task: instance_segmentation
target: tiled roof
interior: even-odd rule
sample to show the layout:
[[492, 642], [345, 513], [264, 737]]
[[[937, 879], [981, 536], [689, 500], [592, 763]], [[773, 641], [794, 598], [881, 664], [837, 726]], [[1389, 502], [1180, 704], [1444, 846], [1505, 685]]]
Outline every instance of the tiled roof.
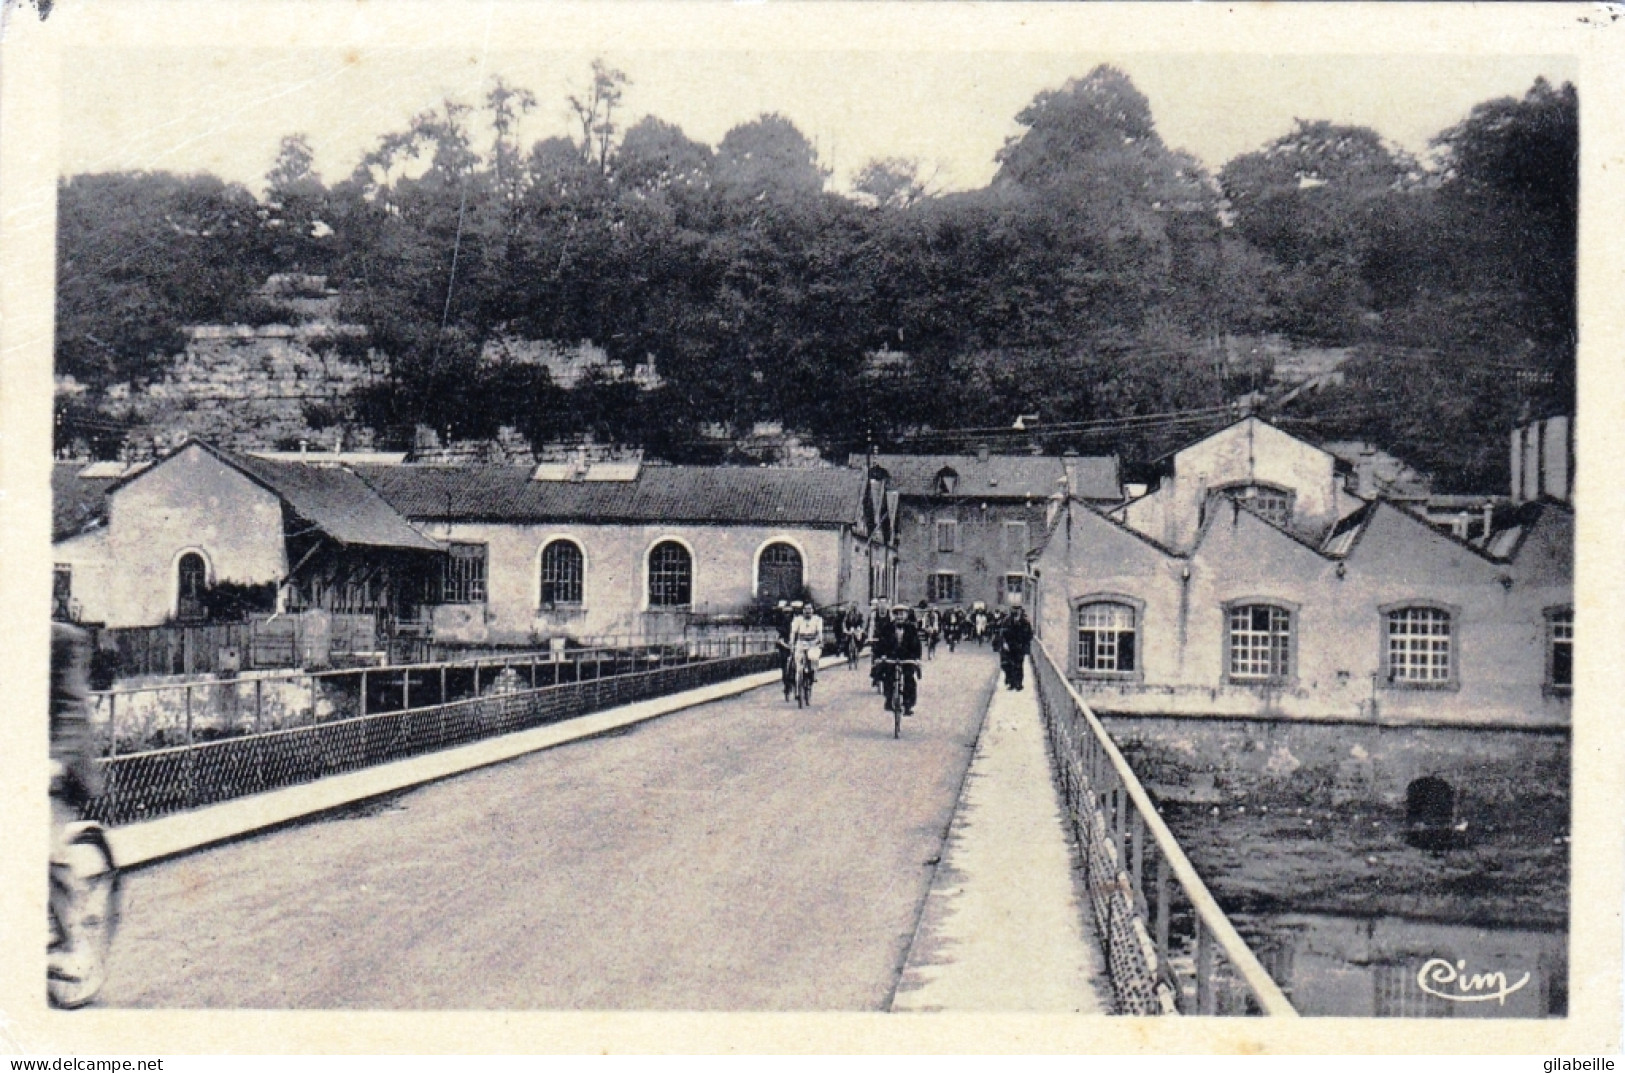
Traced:
[[354, 470], [400, 513], [415, 519], [509, 522], [577, 521], [835, 525], [859, 523], [865, 475], [855, 470], [645, 465], [633, 481], [535, 481], [529, 468], [497, 465], [445, 467], [409, 465], [405, 466], [357, 466]]
[[441, 550], [439, 545], [416, 530], [372, 488], [350, 469], [267, 460], [208, 448], [224, 461], [258, 481], [284, 501], [300, 517], [342, 544], [402, 548], [431, 551]]
[[72, 535], [105, 518], [106, 513], [105, 496], [107, 489], [116, 481], [112, 478], [87, 478], [80, 474], [87, 468], [84, 462], [56, 462], [52, 470], [52, 540], [60, 540]]
[[[887, 471], [893, 486], [904, 496], [936, 496], [936, 477], [945, 468], [952, 469], [958, 477], [953, 495], [984, 498], [1046, 498], [1061, 490], [1067, 466], [1073, 475], [1072, 495], [1083, 499], [1114, 500], [1121, 498], [1116, 457], [1068, 457], [990, 454], [985, 461], [976, 455], [926, 455], [876, 454], [874, 463]], [[854, 456], [852, 461], [861, 468], [864, 456]]]

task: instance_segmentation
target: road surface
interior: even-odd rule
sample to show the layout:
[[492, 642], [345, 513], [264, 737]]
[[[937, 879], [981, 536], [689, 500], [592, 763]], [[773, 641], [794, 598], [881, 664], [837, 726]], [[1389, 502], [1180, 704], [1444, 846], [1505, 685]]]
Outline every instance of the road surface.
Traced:
[[898, 741], [866, 674], [835, 666], [822, 672], [812, 709], [800, 712], [772, 687], [660, 719], [625, 732], [560, 747], [131, 873], [105, 1006], [209, 1008], [885, 1010], [904, 963], [994, 684], [995, 662], [987, 651], [963, 651], [926, 663], [919, 711]]

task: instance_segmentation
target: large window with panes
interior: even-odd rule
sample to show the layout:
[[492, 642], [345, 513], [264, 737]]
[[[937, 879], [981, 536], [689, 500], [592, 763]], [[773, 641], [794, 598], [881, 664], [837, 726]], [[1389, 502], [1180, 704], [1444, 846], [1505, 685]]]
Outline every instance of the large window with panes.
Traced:
[[1454, 617], [1449, 609], [1423, 605], [1385, 609], [1384, 628], [1385, 677], [1390, 685], [1405, 687], [1435, 687], [1451, 685], [1456, 679], [1456, 663]]
[[1291, 678], [1293, 662], [1293, 614], [1289, 608], [1268, 603], [1245, 603], [1226, 608], [1226, 661], [1229, 680], [1241, 683], [1281, 683]]
[[1290, 525], [1296, 495], [1289, 489], [1261, 483], [1248, 483], [1224, 488], [1223, 493], [1227, 498], [1243, 504], [1277, 525], [1284, 527]]
[[442, 602], [450, 604], [484, 603], [487, 598], [487, 546], [482, 543], [451, 543], [448, 548], [444, 569], [442, 592]]
[[1076, 661], [1078, 673], [1086, 677], [1114, 677], [1138, 673], [1137, 652], [1137, 612], [1135, 607], [1123, 602], [1101, 600], [1081, 604], [1076, 611], [1077, 632]]
[[648, 582], [649, 604], [651, 608], [677, 609], [690, 607], [692, 603], [693, 571], [692, 559], [686, 547], [675, 541], [664, 541], [654, 546], [650, 552], [648, 566]]
[[540, 604], [544, 608], [577, 606], [583, 602], [584, 588], [584, 555], [579, 545], [567, 538], [550, 541], [543, 549], [540, 560]]

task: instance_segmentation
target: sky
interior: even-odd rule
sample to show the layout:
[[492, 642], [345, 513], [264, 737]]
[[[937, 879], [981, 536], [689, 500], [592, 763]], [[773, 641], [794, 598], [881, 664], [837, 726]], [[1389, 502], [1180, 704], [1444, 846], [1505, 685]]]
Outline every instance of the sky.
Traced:
[[628, 124], [649, 113], [681, 127], [689, 136], [715, 146], [729, 128], [764, 113], [781, 112], [814, 140], [839, 189], [869, 160], [885, 157], [915, 158], [943, 191], [981, 186], [993, 175], [998, 147], [1021, 130], [1014, 117], [1038, 93], [1108, 62], [1125, 70], [1148, 99], [1164, 142], [1192, 153], [1212, 169], [1291, 130], [1295, 117], [1369, 126], [1403, 148], [1421, 155], [1433, 135], [1466, 117], [1475, 102], [1524, 93], [1539, 75], [1555, 83], [1577, 77], [1572, 57], [1502, 55], [1257, 55], [1214, 53], [954, 52], [821, 49], [817, 51], [552, 49], [450, 48], [186, 48], [98, 48], [67, 52], [61, 76], [60, 172], [66, 174], [114, 170], [209, 172], [259, 191], [284, 134], [305, 133], [315, 148], [318, 171], [330, 182], [345, 177], [377, 138], [448, 97], [474, 103], [497, 76], [534, 92], [539, 105], [521, 130], [526, 142], [569, 130], [568, 95], [586, 88], [596, 56], [628, 74], [622, 118]]

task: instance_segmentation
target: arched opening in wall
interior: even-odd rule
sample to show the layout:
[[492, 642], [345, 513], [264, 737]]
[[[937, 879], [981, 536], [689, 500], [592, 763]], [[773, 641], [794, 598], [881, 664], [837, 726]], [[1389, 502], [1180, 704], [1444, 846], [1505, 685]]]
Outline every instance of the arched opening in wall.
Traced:
[[790, 600], [801, 598], [803, 590], [804, 571], [801, 553], [793, 546], [784, 542], [776, 542], [764, 547], [759, 558], [757, 577], [757, 598], [765, 601]]
[[203, 620], [207, 614], [205, 599], [207, 592], [207, 565], [203, 557], [195, 552], [187, 552], [178, 560], [176, 619], [183, 622], [194, 622]]
[[541, 553], [539, 594], [540, 608], [549, 610], [561, 607], [578, 607], [583, 603], [584, 585], [584, 556], [578, 544], [566, 539], [556, 539], [547, 544]]
[[1447, 781], [1436, 776], [1426, 776], [1409, 782], [1406, 791], [1406, 840], [1422, 848], [1444, 848], [1457, 843], [1465, 827], [1456, 820], [1457, 798], [1455, 790]]
[[650, 550], [648, 564], [648, 600], [650, 609], [687, 610], [692, 606], [693, 578], [693, 564], [689, 551], [682, 544], [669, 540], [660, 542]]

